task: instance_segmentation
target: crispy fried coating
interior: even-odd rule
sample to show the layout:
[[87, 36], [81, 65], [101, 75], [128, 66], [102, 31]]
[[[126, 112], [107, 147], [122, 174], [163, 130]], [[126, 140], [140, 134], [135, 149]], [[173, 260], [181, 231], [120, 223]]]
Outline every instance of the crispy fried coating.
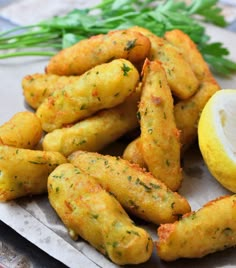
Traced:
[[138, 26], [136, 26], [129, 29], [137, 31], [143, 34], [150, 39], [151, 45], [150, 54], [149, 52], [148, 58], [153, 61], [153, 60], [157, 60], [161, 62], [164, 69], [167, 77], [168, 83], [172, 91], [172, 93], [180, 99], [186, 99], [193, 95], [197, 90], [199, 86], [199, 82], [190, 65], [185, 59], [181, 53], [173, 45], [162, 38], [157, 36], [148, 30]]
[[24, 111], [22, 112], [18, 112], [11, 117], [9, 121], [0, 126], [0, 145], [7, 145], [15, 147], [29, 149], [33, 149], [39, 142], [42, 136], [43, 132], [39, 118], [33, 113], [28, 111]]
[[192, 41], [190, 37], [182, 31], [177, 29], [173, 29], [175, 30], [168, 31], [165, 33], [164, 38], [173, 45], [178, 48], [178, 49], [186, 60], [190, 64], [192, 69], [199, 81], [203, 81], [204, 77], [209, 75], [209, 67], [208, 65], [199, 51], [196, 44]]
[[177, 126], [181, 131], [181, 143], [183, 144], [182, 149], [184, 151], [196, 140], [197, 134], [197, 126], [200, 114], [203, 108], [208, 100], [216, 91], [220, 89], [220, 86], [214, 78], [207, 64], [201, 54], [197, 48], [196, 44], [192, 41], [188, 35], [179, 30], [172, 30], [165, 33], [165, 39], [172, 44], [177, 47], [184, 57], [190, 64], [200, 83], [200, 87], [194, 96], [186, 100], [181, 101], [176, 104], [174, 110], [176, 121]]
[[107, 34], [102, 34], [94, 36], [88, 39], [83, 40], [79, 42], [71, 47], [64, 49], [54, 56], [49, 62], [46, 68], [46, 73], [56, 74], [61, 75], [77, 75], [82, 74], [97, 65], [108, 62], [114, 59], [124, 58], [130, 61], [135, 64], [138, 64], [144, 60], [148, 54], [150, 49], [150, 42], [148, 38], [137, 32], [129, 30], [115, 30], [117, 31], [112, 31]]
[[121, 104], [113, 108], [107, 109], [99, 112], [95, 115], [81, 121], [69, 128], [65, 128], [57, 129], [45, 135], [43, 142], [43, 149], [47, 151], [56, 151], [60, 152], [64, 155], [67, 156], [73, 152], [78, 150], [93, 151], [99, 151], [109, 144], [113, 142], [126, 133], [138, 127], [138, 121], [136, 116], [139, 98], [140, 98], [140, 92], [138, 91], [132, 94]]
[[190, 207], [186, 199], [175, 192], [173, 192], [163, 183], [136, 165], [132, 164], [125, 160], [119, 157], [107, 156], [92, 152], [78, 151], [71, 154], [68, 158], [69, 162], [70, 162], [85, 172], [96, 178], [103, 188], [113, 194], [125, 209], [129, 212], [147, 221], [157, 224], [171, 222], [175, 221], [178, 217], [190, 211]]
[[37, 74], [28, 75], [23, 78], [22, 81], [23, 94], [28, 105], [30, 105], [32, 108], [37, 109], [44, 100], [45, 99], [49, 96], [57, 89], [62, 89], [68, 85], [71, 84], [76, 83], [76, 81], [80, 78], [77, 76], [61, 76], [50, 74], [45, 74], [35, 73]]
[[[206, 103], [209, 99], [216, 91], [220, 90], [220, 87], [212, 75], [208, 75], [210, 76], [203, 78], [207, 81], [202, 82], [201, 86], [197, 93], [193, 96], [187, 100], [180, 101], [174, 105], [174, 116], [177, 129], [180, 131], [181, 154], [181, 158], [183, 156], [185, 151], [196, 141], [197, 135], [197, 127], [199, 118], [202, 110]], [[128, 149], [132, 151], [132, 155], [125, 152], [126, 154], [125, 158], [130, 161], [138, 164], [142, 167], [145, 167], [145, 162], [140, 145], [134, 144], [137, 142], [138, 144], [139, 138], [133, 142], [132, 147]]]
[[203, 57], [197, 48], [196, 44], [192, 41], [188, 35], [179, 30], [172, 30], [165, 33], [165, 39], [176, 47], [182, 54], [187, 61], [188, 61], [197, 77], [200, 82], [200, 86], [197, 92], [190, 98], [186, 100], [182, 100], [176, 103], [174, 110], [177, 127], [181, 130], [181, 137], [182, 149], [183, 153], [196, 139], [197, 135], [197, 126], [200, 114], [203, 108], [208, 100], [216, 91], [220, 90], [220, 86], [214, 78], [210, 70], [208, 65], [205, 61]]
[[42, 127], [46, 132], [50, 132], [55, 129], [60, 128], [69, 124], [74, 123], [91, 115], [100, 110], [113, 107], [123, 102], [135, 89], [139, 81], [139, 73], [132, 63], [124, 59], [118, 59], [108, 63], [104, 63], [93, 68], [82, 75], [81, 75], [79, 80], [72, 84], [72, 83], [62, 89], [57, 90], [40, 105], [36, 112], [42, 123]]
[[182, 179], [182, 174], [180, 164], [180, 147], [179, 132], [176, 127], [173, 109], [174, 107], [172, 94], [167, 81], [165, 72], [160, 62], [146, 60], [143, 68], [142, 91], [139, 107], [141, 134], [141, 148], [144, 160], [148, 167], [148, 170], [157, 178], [165, 183], [171, 190], [175, 191], [180, 187]]
[[197, 137], [197, 131], [198, 121], [202, 110], [209, 99], [216, 91], [220, 90], [220, 86], [211, 74], [206, 76], [202, 82], [200, 87], [196, 94], [187, 100], [182, 100], [175, 104], [174, 108], [174, 112], [176, 124], [181, 133], [180, 138], [182, 146], [181, 150], [184, 152], [188, 149], [191, 144], [193, 144]]
[[76, 239], [78, 235], [87, 241], [99, 251], [111, 259], [115, 263], [120, 265], [131, 264], [137, 264], [142, 263], [148, 260], [152, 254], [153, 244], [150, 235], [143, 229], [134, 225], [134, 224], [120, 204], [114, 197], [104, 190], [96, 180], [81, 170], [68, 163], [59, 166], [51, 173], [48, 179], [48, 186], [49, 200], [51, 204], [68, 229], [73, 238]]
[[236, 245], [236, 195], [232, 195], [209, 202], [199, 210], [186, 215], [180, 220], [172, 224], [164, 224], [159, 227], [158, 230], [159, 241], [157, 243], [157, 252], [160, 258], [166, 261], [172, 261], [181, 258], [199, 258], [211, 253], [222, 250]]
[[9, 146], [1, 145], [0, 148], [0, 202], [5, 201], [25, 196], [32, 195], [41, 194], [47, 192], [47, 183], [48, 175], [59, 165], [68, 161], [64, 156], [57, 152], [47, 152], [36, 150], [14, 148]]
[[139, 137], [135, 139], [128, 144], [123, 153], [122, 158], [130, 162], [138, 165], [142, 168], [147, 168], [147, 166], [144, 160], [142, 153], [142, 143], [140, 137]]

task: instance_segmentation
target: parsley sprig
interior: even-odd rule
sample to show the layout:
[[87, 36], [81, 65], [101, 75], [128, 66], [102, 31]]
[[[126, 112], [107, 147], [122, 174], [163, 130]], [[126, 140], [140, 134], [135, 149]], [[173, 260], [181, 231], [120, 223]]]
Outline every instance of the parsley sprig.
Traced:
[[[214, 24], [218, 26], [223, 27], [227, 25], [225, 20], [221, 13], [221, 9], [217, 4], [218, 0], [192, 0], [188, 5], [183, 1], [168, 0], [164, 1], [142, 0], [103, 0], [97, 6], [85, 9], [75, 9], [64, 16], [57, 16], [33, 25], [17, 27], [5, 32], [0, 33], [0, 50], [7, 50], [7, 52], [1, 54], [0, 59], [10, 57], [33, 55], [45, 56], [52, 56], [60, 49], [71, 46], [80, 40], [84, 39], [96, 34], [105, 33], [111, 30], [128, 28], [134, 25], [145, 27], [159, 36], [163, 36], [165, 32], [176, 28], [181, 30], [188, 34], [198, 46], [206, 61], [209, 63], [213, 70], [220, 74], [227, 75], [236, 70], [236, 63], [232, 61], [228, 58], [230, 52], [220, 43], [211, 43], [208, 35], [206, 34], [205, 27], [201, 22], [205, 22]], [[13, 53], [10, 49], [14, 49]]]

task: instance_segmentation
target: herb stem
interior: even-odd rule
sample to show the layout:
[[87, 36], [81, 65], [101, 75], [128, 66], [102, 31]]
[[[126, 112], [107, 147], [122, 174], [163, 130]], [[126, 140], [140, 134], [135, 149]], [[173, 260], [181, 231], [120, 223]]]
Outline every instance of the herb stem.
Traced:
[[12, 29], [5, 31], [4, 31], [0, 33], [0, 37], [7, 35], [9, 35], [14, 32], [21, 31], [30, 30], [28, 29], [34, 28], [39, 26], [33, 25], [28, 25], [26, 26], [17, 26], [12, 28]]
[[55, 52], [39, 51], [18, 51], [20, 52], [15, 52], [2, 54], [0, 55], [0, 59], [10, 58], [11, 57], [28, 56], [52, 56], [56, 53]]

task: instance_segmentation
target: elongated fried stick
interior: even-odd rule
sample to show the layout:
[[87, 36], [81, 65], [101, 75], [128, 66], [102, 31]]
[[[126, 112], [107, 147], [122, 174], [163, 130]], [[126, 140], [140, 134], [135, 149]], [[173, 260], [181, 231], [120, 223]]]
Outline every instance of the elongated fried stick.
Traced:
[[21, 111], [23, 112], [18, 112], [11, 117], [9, 121], [5, 122], [4, 124], [0, 126], [0, 145], [7, 145], [12, 146], [18, 148], [33, 149], [38, 144], [41, 139], [43, 132], [39, 118], [33, 113], [29, 111]]
[[214, 200], [208, 203], [200, 209], [198, 211], [187, 214], [180, 220], [172, 224], [163, 224], [158, 229], [158, 234], [159, 240], [157, 243], [157, 252], [160, 258], [166, 261], [172, 261], [181, 258], [199, 258], [211, 253], [225, 249], [236, 245], [236, 225], [235, 221], [236, 209], [236, 196], [232, 195]]
[[157, 61], [152, 61], [146, 60], [143, 68], [142, 91], [139, 107], [141, 134], [141, 149], [145, 163], [146, 163], [150, 172], [157, 178], [165, 183], [171, 190], [175, 191], [180, 187], [182, 179], [182, 174], [180, 164], [180, 145], [179, 132], [176, 126], [173, 109], [174, 109], [173, 98], [166, 77], [166, 75], [161, 63]]
[[183, 56], [190, 65], [192, 69], [199, 81], [203, 81], [206, 76], [209, 76], [210, 70], [208, 65], [199, 51], [196, 44], [192, 41], [190, 37], [182, 31], [181, 30], [175, 29], [176, 30], [169, 31], [165, 33], [164, 38], [178, 49]]
[[103, 34], [94, 36], [88, 39], [83, 40], [71, 47], [64, 49], [54, 56], [49, 62], [46, 68], [47, 73], [62, 75], [79, 75], [100, 64], [109, 62], [114, 59], [124, 58], [130, 61], [135, 64], [138, 64], [144, 60], [148, 54], [150, 49], [150, 43], [149, 39], [140, 33], [129, 30], [115, 30], [117, 31], [112, 31], [107, 34]]
[[64, 155], [67, 156], [73, 152], [78, 150], [93, 151], [99, 151], [112, 142], [113, 142], [126, 133], [134, 129], [139, 126], [136, 114], [138, 109], [138, 101], [140, 97], [140, 91], [137, 91], [132, 94], [121, 104], [113, 108], [107, 109], [99, 112], [95, 115], [81, 121], [71, 127], [57, 129], [45, 135], [43, 142], [43, 149], [47, 151], [56, 151], [60, 152]]
[[97, 181], [92, 177], [85, 173], [81, 170], [68, 163], [68, 164], [61, 165], [52, 172], [49, 177], [48, 182], [49, 201], [68, 229], [73, 239], [76, 239], [78, 235], [87, 241], [103, 254], [109, 257], [114, 263], [122, 265], [127, 264], [137, 264], [147, 261], [151, 256], [153, 247], [152, 240], [149, 234], [143, 229], [134, 225], [134, 224], [117, 200], [103, 189]]
[[143, 157], [142, 150], [142, 144], [141, 139], [142, 138], [138, 137], [137, 138], [130, 142], [126, 147], [124, 151], [122, 156], [123, 158], [124, 159], [130, 162], [138, 165], [142, 168], [147, 168], [147, 166]]
[[85, 172], [94, 177], [95, 177], [102, 187], [114, 195], [126, 210], [140, 218], [157, 224], [175, 221], [180, 216], [190, 211], [190, 207], [186, 199], [175, 192], [173, 192], [163, 183], [154, 177], [149, 173], [145, 172], [136, 165], [131, 164], [122, 158], [99, 154], [93, 152], [77, 151], [69, 156], [68, 159], [71, 163], [78, 167]]
[[72, 123], [75, 123], [91, 115], [100, 110], [113, 107], [123, 102], [135, 89], [139, 81], [139, 73], [132, 63], [124, 59], [118, 59], [108, 63], [99, 65], [93, 68], [82, 75], [79, 78], [75, 83], [71, 83], [63, 88], [56, 90], [53, 94], [43, 101], [43, 102], [38, 108], [36, 112], [42, 123], [42, 127], [46, 132], [50, 132], [55, 129], [60, 128]]
[[55, 90], [62, 89], [69, 86], [71, 84], [75, 84], [78, 79], [79, 81], [79, 76], [62, 76], [51, 74], [44, 74], [36, 73], [34, 74], [25, 76], [22, 80], [22, 83], [23, 93], [26, 101], [32, 108], [37, 109], [45, 99], [51, 95]]
[[195, 142], [197, 137], [197, 133], [198, 121], [202, 110], [207, 102], [210, 98], [216, 91], [220, 90], [220, 86], [211, 74], [210, 74], [204, 78], [199, 89], [196, 94], [187, 100], [182, 100], [175, 104], [174, 108], [174, 112], [176, 124], [181, 133], [180, 138], [182, 146], [182, 152], [186, 151], [189, 147], [191, 145]]
[[14, 199], [25, 196], [40, 194], [47, 192], [47, 183], [48, 175], [59, 165], [67, 162], [67, 159], [61, 154], [57, 152], [47, 152], [38, 150], [34, 150], [10, 147], [11, 146], [0, 145], [0, 165], [1, 169], [0, 176], [0, 202]]

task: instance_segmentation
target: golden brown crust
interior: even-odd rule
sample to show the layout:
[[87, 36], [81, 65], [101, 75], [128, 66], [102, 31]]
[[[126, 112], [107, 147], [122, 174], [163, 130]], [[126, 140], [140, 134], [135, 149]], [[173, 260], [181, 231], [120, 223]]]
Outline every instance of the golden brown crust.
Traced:
[[185, 151], [195, 140], [196, 142], [197, 134], [198, 121], [202, 110], [207, 102], [210, 98], [216, 91], [220, 90], [220, 87], [212, 75], [210, 75], [204, 78], [199, 89], [196, 94], [187, 100], [182, 100], [175, 104], [174, 109], [174, 113], [177, 127], [182, 132], [180, 137], [182, 146], [182, 150]]
[[71, 163], [77, 166], [85, 172], [96, 178], [103, 187], [105, 189], [113, 194], [117, 198], [124, 208], [133, 214], [143, 219], [157, 224], [171, 222], [175, 221], [178, 217], [190, 211], [190, 207], [186, 199], [175, 192], [173, 192], [163, 183], [157, 179], [150, 173], [146, 172], [136, 164], [133, 164], [119, 157], [115, 157], [91, 152], [77, 151], [69, 156], [68, 159]]
[[149, 171], [158, 179], [165, 183], [171, 190], [175, 191], [180, 187], [182, 179], [182, 175], [180, 163], [180, 147], [179, 132], [176, 126], [173, 110], [173, 98], [166, 77], [166, 75], [161, 63], [157, 61], [152, 61], [146, 60], [143, 68], [142, 91], [139, 107], [141, 132], [141, 149], [144, 160], [147, 165]]
[[136, 26], [131, 28], [131, 30], [138, 31], [143, 34], [150, 39], [151, 45], [150, 52], [148, 58], [152, 61], [157, 60], [161, 62], [164, 69], [167, 77], [168, 83], [172, 91], [172, 93], [180, 99], [186, 99], [193, 95], [197, 90], [199, 86], [199, 82], [190, 65], [185, 59], [178, 49], [170, 43], [163, 38], [157, 36], [148, 30], [141, 27]]
[[79, 121], [90, 116], [100, 110], [113, 107], [121, 103], [134, 91], [139, 82], [139, 74], [138, 72], [132, 63], [124, 59], [118, 59], [108, 63], [99, 65], [93, 68], [82, 75], [79, 78], [75, 83], [71, 83], [62, 89], [58, 89], [39, 106], [36, 112], [42, 123], [42, 127], [46, 132], [50, 132], [55, 129], [60, 128]]
[[232, 195], [218, 198], [209, 202], [201, 208], [198, 211], [186, 214], [182, 219], [171, 224], [163, 224], [158, 229], [158, 234], [159, 240], [157, 243], [157, 252], [160, 258], [166, 261], [172, 261], [181, 258], [199, 258], [211, 253], [222, 250], [236, 245], [236, 226], [235, 222], [236, 208], [236, 195]]
[[47, 151], [57, 151], [66, 156], [77, 150], [94, 151], [99, 151], [109, 144], [113, 142], [126, 133], [138, 127], [138, 121], [136, 116], [137, 110], [137, 103], [140, 96], [140, 92], [134, 92], [121, 104], [113, 108], [107, 109], [99, 112], [94, 115], [75, 124], [71, 127], [57, 129], [45, 135], [43, 142], [43, 149]]
[[174, 29], [174, 30], [166, 32], [164, 36], [165, 39], [173, 45], [178, 48], [178, 49], [183, 56], [190, 65], [193, 71], [197, 77], [199, 81], [205, 80], [204, 79], [204, 77], [209, 75], [210, 70], [208, 65], [199, 51], [196, 44], [192, 41], [190, 37], [182, 31], [177, 29]]
[[148, 54], [150, 49], [150, 42], [148, 38], [137, 32], [129, 30], [119, 30], [115, 31], [112, 31], [107, 34], [94, 36], [88, 39], [83, 40], [79, 42], [73, 46], [65, 49], [61, 51], [53, 57], [51, 59], [46, 68], [46, 73], [56, 74], [61, 75], [77, 75], [82, 74], [97, 65], [108, 62], [115, 59], [123, 58], [128, 60], [135, 64], [140, 62], [144, 60]]
[[64, 156], [57, 152], [48, 152], [36, 150], [25, 149], [21, 149], [8, 146], [0, 145], [0, 165], [1, 169], [0, 176], [0, 201], [5, 201], [15, 199], [24, 196], [40, 194], [47, 192], [47, 183], [48, 175], [59, 165], [68, 161]]
[[114, 263], [122, 265], [127, 264], [138, 264], [147, 261], [151, 256], [153, 247], [152, 240], [148, 233], [143, 229], [134, 225], [132, 221], [117, 200], [111, 195], [105, 191], [95, 179], [82, 171], [71, 164], [64, 164], [55, 169], [49, 176], [48, 183], [49, 201], [73, 236], [75, 238], [79, 235], [103, 254], [110, 258]]
[[25, 76], [22, 80], [22, 83], [23, 93], [26, 101], [32, 108], [37, 109], [44, 100], [51, 95], [54, 91], [58, 89], [62, 89], [67, 86], [76, 82], [79, 78], [79, 76], [60, 76], [52, 74], [43, 74], [38, 73], [34, 74]]
[[137, 138], [128, 144], [124, 151], [122, 156], [123, 158], [124, 159], [132, 163], [134, 163], [140, 166], [141, 167], [146, 169], [147, 167], [146, 163], [145, 162], [142, 154], [141, 141], [140, 137]]
[[34, 113], [27, 111], [18, 112], [11, 117], [9, 121], [5, 122], [4, 124], [0, 126], [0, 145], [7, 145], [19, 148], [32, 149], [38, 144], [42, 137], [43, 133], [41, 123], [38, 117]]

